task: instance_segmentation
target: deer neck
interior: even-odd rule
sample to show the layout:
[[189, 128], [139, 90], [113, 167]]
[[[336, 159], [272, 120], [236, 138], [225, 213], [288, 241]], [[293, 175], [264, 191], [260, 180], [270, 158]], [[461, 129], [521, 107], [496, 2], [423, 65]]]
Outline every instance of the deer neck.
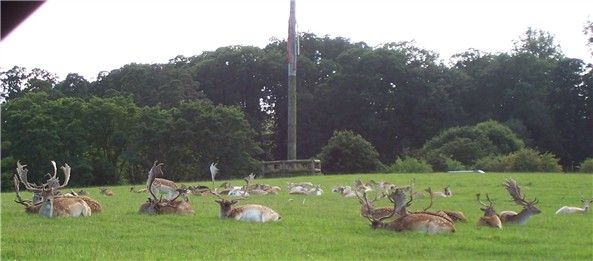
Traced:
[[54, 204], [53, 199], [43, 203], [39, 210], [39, 214], [46, 217], [53, 217], [53, 212], [54, 208], [53, 206]]
[[525, 208], [524, 208], [513, 218], [515, 223], [519, 224], [523, 224], [527, 223], [527, 221], [534, 213], [531, 211]]

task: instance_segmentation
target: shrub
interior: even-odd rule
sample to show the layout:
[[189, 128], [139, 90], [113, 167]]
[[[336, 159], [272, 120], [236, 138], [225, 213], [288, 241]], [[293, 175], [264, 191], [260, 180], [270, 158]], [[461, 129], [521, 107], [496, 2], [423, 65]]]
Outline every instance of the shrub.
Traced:
[[593, 158], [586, 158], [580, 165], [580, 172], [589, 173], [593, 173]]
[[372, 144], [359, 135], [351, 131], [336, 131], [329, 140], [327, 145], [323, 147], [319, 155], [318, 156], [322, 162], [323, 173], [344, 173], [371, 172], [381, 170], [384, 166], [379, 160], [379, 154]]
[[408, 157], [403, 159], [397, 157], [395, 161], [388, 168], [388, 172], [409, 173], [424, 173], [433, 171], [431, 165], [426, 162], [426, 161]]
[[558, 172], [562, 170], [561, 166], [558, 164], [558, 160], [552, 153], [544, 153], [542, 154], [533, 149], [523, 149], [516, 152], [506, 155], [485, 157], [477, 161], [475, 167], [487, 171], [497, 171], [501, 172], [505, 171], [522, 172]]
[[524, 147], [524, 142], [507, 127], [495, 121], [490, 120], [478, 124], [474, 126], [454, 127], [445, 130], [424, 144], [420, 153], [433, 167], [436, 171], [442, 171], [446, 169], [446, 159], [442, 155], [459, 162], [463, 165], [474, 165], [478, 159], [493, 155], [507, 154], [518, 150]]
[[447, 171], [454, 171], [461, 170], [465, 170], [466, 168], [462, 163], [456, 160], [450, 158], [446, 158], [445, 164], [446, 164]]

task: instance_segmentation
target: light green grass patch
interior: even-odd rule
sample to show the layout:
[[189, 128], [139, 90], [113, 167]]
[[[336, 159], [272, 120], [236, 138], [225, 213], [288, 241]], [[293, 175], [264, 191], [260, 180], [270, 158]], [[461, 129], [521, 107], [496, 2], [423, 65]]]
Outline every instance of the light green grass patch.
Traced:
[[[556, 216], [554, 212], [563, 205], [580, 206], [580, 193], [590, 197], [593, 192], [593, 175], [541, 174], [490, 174], [369, 174], [302, 177], [271, 179], [256, 179], [257, 182], [280, 186], [284, 189], [279, 195], [250, 197], [239, 204], [255, 203], [270, 206], [283, 216], [279, 223], [257, 224], [218, 219], [218, 206], [212, 197], [189, 196], [196, 214], [191, 216], [145, 216], [137, 214], [138, 208], [149, 195], [129, 192], [129, 186], [113, 187], [114, 197], [101, 196], [98, 188], [86, 188], [103, 206], [103, 212], [87, 218], [61, 218], [49, 219], [25, 214], [22, 206], [13, 202], [14, 193], [2, 193], [1, 205], [1, 256], [2, 260], [25, 259], [61, 260], [66, 259], [124, 260], [155, 259], [167, 260], [224, 259], [338, 260], [431, 259], [464, 260], [502, 259], [593, 260], [593, 214]], [[336, 185], [350, 185], [358, 176], [367, 181], [371, 179], [388, 181], [402, 186], [415, 177], [417, 189], [431, 186], [434, 191], [451, 184], [453, 198], [435, 199], [432, 209], [449, 209], [463, 211], [470, 221], [456, 224], [456, 233], [446, 235], [428, 235], [413, 233], [399, 233], [383, 230], [373, 230], [359, 213], [360, 207], [356, 199], [343, 198], [329, 191]], [[488, 193], [495, 202], [497, 211], [508, 210], [520, 211], [520, 207], [511, 202], [501, 184], [508, 176], [516, 179], [528, 199], [538, 198], [542, 214], [532, 217], [525, 226], [507, 225], [501, 230], [475, 227], [475, 222], [482, 214], [475, 199], [475, 193]], [[286, 194], [286, 182], [309, 181], [323, 185], [323, 196], [302, 196]], [[428, 203], [427, 198], [413, 201], [412, 209], [423, 209]], [[390, 202], [383, 200], [377, 206], [388, 206]], [[29, 199], [31, 194], [26, 192], [22, 196]], [[186, 186], [198, 183], [186, 182]]]

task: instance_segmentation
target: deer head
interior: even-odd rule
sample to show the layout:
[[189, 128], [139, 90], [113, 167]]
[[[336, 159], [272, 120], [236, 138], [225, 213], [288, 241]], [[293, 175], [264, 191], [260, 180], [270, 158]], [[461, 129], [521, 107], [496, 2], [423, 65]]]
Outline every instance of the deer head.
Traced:
[[581, 195], [581, 202], [583, 203], [583, 207], [582, 207], [585, 212], [589, 210], [591, 206], [591, 205], [593, 202], [593, 198], [587, 199], [586, 200], [582, 194]]
[[509, 193], [511, 196], [513, 201], [517, 204], [523, 207], [523, 209], [529, 212], [534, 214], [538, 214], [542, 212], [536, 207], [535, 206], [538, 202], [537, 198], [536, 197], [533, 201], [529, 201], [525, 200], [525, 195], [522, 194], [520, 188], [515, 180], [511, 179], [507, 179], [503, 184], [505, 188]]
[[376, 217], [373, 213], [373, 203], [379, 198], [377, 193], [373, 200], [369, 200], [366, 191], [362, 190], [355, 190], [355, 194], [358, 200], [361, 205], [361, 216], [365, 217], [371, 222], [369, 226], [375, 229], [383, 226], [383, 220], [393, 217], [395, 213], [393, 210], [390, 214], [383, 216]]
[[486, 194], [486, 198], [488, 202], [488, 204], [483, 203], [480, 199], [481, 194], [479, 193], [476, 194], [476, 195], [478, 203], [485, 207], [481, 208], [480, 208], [484, 213], [485, 216], [492, 216], [496, 215], [496, 211], [494, 209], [494, 204], [492, 200], [490, 199], [488, 194]]

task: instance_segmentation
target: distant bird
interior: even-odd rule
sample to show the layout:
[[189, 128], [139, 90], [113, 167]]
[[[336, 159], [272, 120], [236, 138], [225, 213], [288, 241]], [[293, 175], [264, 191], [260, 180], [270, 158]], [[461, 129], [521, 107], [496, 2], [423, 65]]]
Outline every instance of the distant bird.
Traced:
[[212, 187], [214, 187], [214, 183], [215, 177], [219, 170], [217, 167], [217, 163], [212, 163], [210, 166], [210, 171], [211, 173], [212, 185], [213, 183]]

